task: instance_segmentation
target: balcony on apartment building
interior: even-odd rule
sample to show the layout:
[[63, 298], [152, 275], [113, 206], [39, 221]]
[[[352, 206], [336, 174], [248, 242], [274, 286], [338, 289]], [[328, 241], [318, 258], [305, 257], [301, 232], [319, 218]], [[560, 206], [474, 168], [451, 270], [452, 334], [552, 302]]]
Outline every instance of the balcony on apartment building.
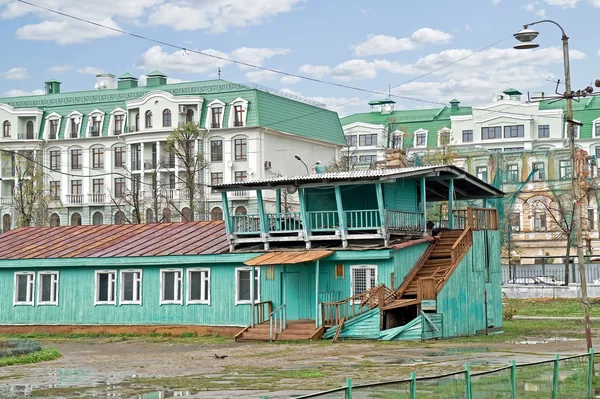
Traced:
[[13, 197], [11, 196], [1, 196], [0, 199], [0, 206], [12, 206], [13, 204]]
[[[340, 244], [346, 248], [349, 242], [380, 243], [387, 245], [391, 240], [400, 239], [404, 236], [419, 236], [425, 234], [427, 222], [426, 202], [448, 201], [450, 214], [454, 214], [453, 201], [498, 198], [504, 195], [501, 191], [452, 165], [394, 169], [388, 169], [325, 173], [289, 177], [279, 177], [254, 181], [227, 183], [213, 186], [213, 190], [222, 193], [222, 203], [228, 235], [232, 247], [262, 243], [267, 250], [272, 243], [283, 245], [304, 244], [308, 249], [313, 245]], [[256, 192], [258, 214], [234, 214], [229, 212], [230, 193], [251, 190]], [[298, 195], [299, 210], [283, 211], [281, 207], [281, 190]], [[264, 190], [275, 190], [275, 211], [266, 212], [263, 197]], [[451, 222], [449, 228], [454, 228], [454, 220], [464, 220], [464, 215], [458, 214]]]
[[66, 197], [66, 205], [69, 206], [82, 206], [84, 203], [84, 195], [82, 194], [67, 194]]

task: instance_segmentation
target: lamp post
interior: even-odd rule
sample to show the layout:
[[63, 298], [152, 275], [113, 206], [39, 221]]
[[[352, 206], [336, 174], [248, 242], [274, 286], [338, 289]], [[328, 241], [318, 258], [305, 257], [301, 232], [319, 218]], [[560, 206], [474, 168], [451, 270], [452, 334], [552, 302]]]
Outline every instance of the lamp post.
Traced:
[[[584, 310], [586, 342], [588, 350], [592, 347], [591, 332], [589, 316], [589, 304], [587, 294], [587, 285], [585, 273], [585, 261], [583, 253], [581, 219], [581, 207], [579, 187], [579, 177], [576, 168], [576, 153], [573, 114], [573, 93], [571, 89], [570, 62], [569, 58], [568, 37], [562, 27], [557, 22], [550, 20], [542, 20], [523, 25], [523, 29], [513, 35], [520, 43], [514, 46], [515, 49], [532, 49], [540, 46], [533, 42], [539, 33], [529, 27], [541, 23], [551, 23], [557, 26], [562, 32], [563, 54], [565, 81], [565, 90], [564, 97], [567, 109], [567, 135], [569, 142], [571, 170], [571, 189], [575, 204], [573, 223], [573, 227], [575, 230], [575, 235], [577, 255], [579, 266], [582, 302]], [[567, 238], [567, 245], [570, 245], [570, 240]]]
[[[295, 154], [294, 156], [296, 160], [300, 161], [304, 166], [306, 169], [307, 174], [310, 174], [310, 169], [307, 164], [303, 161], [299, 155]], [[315, 163], [311, 165], [311, 169], [314, 166], [320, 165], [321, 163], [321, 161], [316, 161]]]

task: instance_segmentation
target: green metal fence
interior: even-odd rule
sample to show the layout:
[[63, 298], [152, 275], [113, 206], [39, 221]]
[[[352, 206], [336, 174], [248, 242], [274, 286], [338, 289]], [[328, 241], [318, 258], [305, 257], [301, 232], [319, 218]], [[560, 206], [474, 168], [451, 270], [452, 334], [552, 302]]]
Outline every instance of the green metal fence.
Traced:
[[517, 364], [513, 361], [507, 366], [483, 372], [471, 372], [469, 364], [462, 370], [442, 375], [425, 377], [417, 377], [415, 373], [411, 373], [410, 378], [401, 380], [357, 385], [353, 385], [351, 379], [347, 379], [345, 386], [329, 390], [296, 397], [296, 399], [312, 398], [327, 399], [365, 399], [369, 398], [386, 399], [446, 399], [463, 398], [467, 399], [534, 398], [570, 398], [594, 398], [592, 388], [594, 353], [592, 348], [589, 353], [561, 358], [555, 354], [555, 359], [525, 364]]

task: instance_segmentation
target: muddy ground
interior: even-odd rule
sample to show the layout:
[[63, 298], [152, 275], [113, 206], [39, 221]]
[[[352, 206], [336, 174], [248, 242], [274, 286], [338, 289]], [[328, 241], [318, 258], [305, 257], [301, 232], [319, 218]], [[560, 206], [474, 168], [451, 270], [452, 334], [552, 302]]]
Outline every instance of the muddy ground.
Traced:
[[[0, 368], [0, 398], [38, 397], [65, 398], [100, 397], [152, 399], [185, 396], [191, 398], [280, 398], [337, 387], [344, 384], [347, 377], [351, 377], [355, 384], [374, 381], [384, 381], [407, 378], [412, 370], [420, 376], [441, 374], [459, 370], [468, 362], [475, 371], [508, 365], [510, 360], [524, 363], [553, 358], [554, 353], [567, 354], [585, 353], [585, 341], [567, 330], [535, 334], [528, 330], [526, 335], [510, 334], [443, 341], [413, 342], [390, 342], [350, 341], [334, 343], [327, 341], [307, 343], [236, 343], [228, 338], [174, 338], [126, 337], [59, 339], [42, 339], [43, 345], [56, 347], [63, 355], [61, 359], [37, 364], [11, 366]], [[215, 358], [215, 354], [228, 357], [222, 360]], [[596, 340], [600, 331], [594, 330]]]

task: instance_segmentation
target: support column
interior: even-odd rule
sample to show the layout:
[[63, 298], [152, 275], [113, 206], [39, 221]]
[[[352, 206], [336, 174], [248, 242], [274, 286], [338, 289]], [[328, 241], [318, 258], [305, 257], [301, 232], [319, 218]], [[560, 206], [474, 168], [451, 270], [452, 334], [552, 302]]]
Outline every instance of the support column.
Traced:
[[384, 241], [384, 245], [387, 246], [389, 241], [388, 230], [388, 226], [387, 221], [384, 201], [382, 184], [377, 182], [376, 187], [376, 193], [378, 205], [378, 208], [380, 216], [381, 228], [381, 232], [383, 236]]
[[319, 313], [320, 315], [319, 308], [319, 286], [320, 264], [320, 260], [316, 260], [315, 279], [315, 302], [316, 306], [315, 307], [315, 328], [319, 328]]
[[227, 192], [222, 192], [221, 194], [222, 200], [223, 214], [226, 228], [226, 232], [228, 235], [232, 234], [231, 221], [230, 217], [228, 200], [227, 196]]
[[306, 200], [305, 192], [303, 188], [298, 188], [298, 194], [300, 209], [304, 238], [306, 245], [306, 249], [311, 249], [311, 243], [309, 238], [310, 236], [310, 226], [307, 207]]
[[274, 191], [276, 191], [276, 212], [278, 220], [279, 220], [281, 213], [281, 190], [282, 189], [278, 188]]
[[454, 226], [453, 212], [454, 198], [454, 179], [450, 179], [449, 182], [449, 190], [448, 211], [448, 228], [453, 230]]
[[254, 308], [255, 304], [255, 291], [254, 293], [256, 273], [255, 272], [255, 266], [252, 266], [251, 275], [250, 291], [251, 309], [251, 327], [253, 328], [255, 324], [255, 316], [254, 318], [255, 312]]
[[268, 223], [264, 209], [264, 205], [262, 193], [261, 189], [256, 190], [257, 200], [257, 204], [259, 215], [261, 231], [261, 237], [264, 244], [264, 250], [267, 251], [269, 250], [268, 235]]
[[335, 186], [335, 190], [336, 204], [339, 222], [340, 226], [339, 226], [342, 242], [343, 249], [348, 247], [347, 236], [347, 226], [345, 212], [344, 212], [340, 186]]
[[422, 229], [424, 233], [425, 234], [427, 230], [426, 226], [427, 222], [426, 217], [426, 188], [425, 183], [426, 185], [425, 179], [423, 176], [420, 180], [421, 205], [422, 211]]

